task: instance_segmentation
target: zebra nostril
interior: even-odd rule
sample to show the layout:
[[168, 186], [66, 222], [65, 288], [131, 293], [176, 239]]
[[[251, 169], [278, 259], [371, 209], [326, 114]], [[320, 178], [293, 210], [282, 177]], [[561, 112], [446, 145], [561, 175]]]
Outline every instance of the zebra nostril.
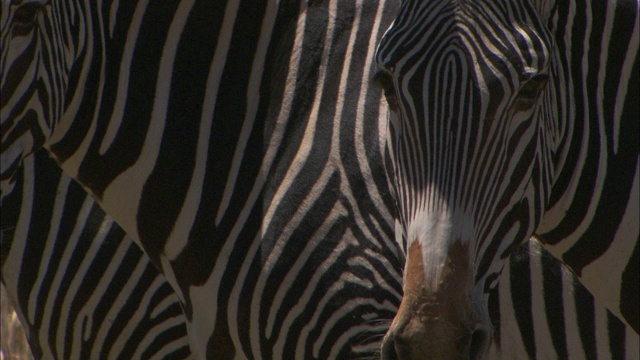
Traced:
[[487, 347], [487, 343], [489, 338], [487, 331], [478, 327], [470, 336], [469, 343], [469, 359], [474, 360], [481, 359]]

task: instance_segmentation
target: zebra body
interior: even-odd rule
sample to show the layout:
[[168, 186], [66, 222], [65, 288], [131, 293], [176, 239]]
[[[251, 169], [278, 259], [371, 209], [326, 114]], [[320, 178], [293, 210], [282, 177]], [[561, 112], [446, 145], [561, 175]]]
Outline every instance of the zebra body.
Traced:
[[[536, 233], [554, 254], [567, 264], [604, 305], [638, 332], [638, 241], [639, 237], [638, 214], [638, 98], [639, 54], [638, 1], [579, 2], [563, 1], [551, 2], [518, 0], [473, 2], [444, 0], [427, 2], [405, 1], [378, 48], [379, 78], [392, 109], [389, 142], [397, 205], [408, 255], [405, 272], [405, 297], [384, 345], [383, 358], [409, 359], [426, 357], [483, 358], [491, 335], [486, 299], [512, 249]], [[427, 335], [434, 332], [442, 335], [427, 339]]]

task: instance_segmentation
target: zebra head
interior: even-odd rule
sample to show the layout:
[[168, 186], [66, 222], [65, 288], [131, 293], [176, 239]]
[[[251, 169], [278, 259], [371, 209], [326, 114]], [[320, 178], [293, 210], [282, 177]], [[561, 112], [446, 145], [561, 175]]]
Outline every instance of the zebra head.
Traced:
[[78, 9], [73, 8], [68, 1], [28, 0], [2, 0], [2, 9], [0, 29], [1, 110], [2, 147], [1, 164], [2, 198], [14, 187], [12, 179], [22, 159], [44, 145], [61, 119], [70, 100], [66, 95], [72, 64], [76, 56], [73, 50], [82, 39], [81, 32], [75, 27], [79, 25]]
[[544, 205], [539, 190], [550, 177], [544, 163], [546, 157], [543, 109], [552, 92], [548, 80], [551, 69], [553, 43], [550, 34], [530, 4], [516, 1], [479, 1], [475, 2], [444, 0], [439, 1], [404, 1], [394, 22], [381, 41], [377, 55], [379, 71], [376, 76], [384, 90], [391, 110], [388, 143], [396, 201], [407, 254], [402, 304], [383, 343], [382, 350], [384, 359], [476, 359], [484, 357], [493, 333], [487, 305], [487, 292], [494, 286], [511, 248], [532, 235]]

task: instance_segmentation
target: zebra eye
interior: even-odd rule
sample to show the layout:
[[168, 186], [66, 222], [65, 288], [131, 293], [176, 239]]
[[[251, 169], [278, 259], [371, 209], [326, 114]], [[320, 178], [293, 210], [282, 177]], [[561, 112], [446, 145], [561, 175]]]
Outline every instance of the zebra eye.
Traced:
[[392, 77], [390, 73], [384, 70], [380, 70], [375, 74], [373, 79], [376, 84], [382, 88], [387, 102], [389, 106], [392, 111], [398, 111], [398, 103]]
[[39, 11], [43, 8], [43, 4], [39, 2], [29, 2], [19, 6], [15, 11], [13, 18], [14, 22], [14, 26], [19, 30], [29, 30], [35, 26], [37, 22]]
[[526, 82], [520, 89], [517, 95], [516, 100], [516, 110], [520, 111], [530, 109], [535, 103], [539, 95], [542, 90], [546, 85], [548, 81], [548, 75], [544, 74], [540, 74], [533, 77]]

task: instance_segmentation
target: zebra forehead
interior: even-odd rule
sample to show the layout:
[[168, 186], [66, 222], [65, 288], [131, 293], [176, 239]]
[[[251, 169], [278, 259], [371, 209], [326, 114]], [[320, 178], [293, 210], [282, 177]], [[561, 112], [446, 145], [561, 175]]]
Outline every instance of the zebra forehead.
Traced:
[[551, 40], [547, 30], [528, 3], [517, 6], [499, 1], [491, 2], [483, 1], [465, 2], [445, 0], [421, 3], [409, 1], [404, 3], [396, 20], [382, 39], [377, 56], [377, 60], [380, 66], [387, 69], [405, 66], [405, 61], [412, 65], [418, 62], [426, 63], [439, 60], [439, 55], [447, 53], [447, 47], [459, 47], [468, 57], [470, 64], [478, 63], [478, 57], [496, 57], [514, 65], [517, 69], [512, 75], [528, 78], [530, 74], [534, 74], [546, 68]]

